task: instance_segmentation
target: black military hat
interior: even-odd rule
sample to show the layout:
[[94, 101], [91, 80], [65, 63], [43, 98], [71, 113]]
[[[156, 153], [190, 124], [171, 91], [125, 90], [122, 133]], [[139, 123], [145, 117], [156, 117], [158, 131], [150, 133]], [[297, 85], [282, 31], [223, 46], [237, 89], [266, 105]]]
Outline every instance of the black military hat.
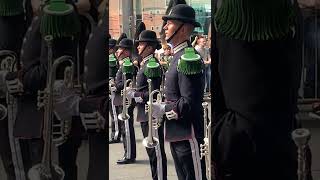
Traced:
[[140, 35], [138, 40], [135, 41], [138, 42], [146, 42], [151, 43], [157, 45], [156, 48], [157, 49], [161, 49], [161, 46], [159, 41], [158, 40], [155, 32], [150, 30], [145, 30], [143, 31], [142, 31]]
[[116, 45], [117, 41], [114, 39], [109, 39], [109, 48], [114, 48]]
[[151, 42], [158, 43], [159, 41], [157, 39], [156, 33], [153, 31], [149, 30], [146, 30], [142, 31], [137, 42]]
[[195, 12], [193, 8], [185, 4], [179, 4], [175, 6], [174, 6], [168, 15], [163, 16], [162, 18], [164, 21], [171, 20], [177, 20], [185, 23], [189, 23], [195, 26], [195, 27], [199, 27], [201, 26], [199, 22], [196, 22], [195, 17]]
[[131, 39], [125, 38], [120, 41], [119, 45], [117, 45], [117, 47], [122, 48], [126, 48], [130, 49], [133, 48], [133, 41]]

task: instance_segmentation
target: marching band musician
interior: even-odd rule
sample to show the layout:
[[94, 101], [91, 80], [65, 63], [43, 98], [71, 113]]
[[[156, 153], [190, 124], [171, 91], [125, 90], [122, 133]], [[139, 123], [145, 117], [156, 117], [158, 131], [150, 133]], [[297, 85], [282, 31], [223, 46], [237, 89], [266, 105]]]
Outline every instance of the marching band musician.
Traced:
[[[107, 20], [106, 11], [104, 11], [98, 24], [91, 34], [87, 45], [84, 64], [87, 68], [87, 72], [85, 72], [86, 94], [79, 102], [79, 110], [80, 116], [88, 134], [89, 142], [89, 165], [87, 177], [88, 180], [103, 180], [107, 179], [107, 171], [108, 155], [107, 151], [108, 145], [106, 141], [106, 130], [107, 124], [104, 119], [107, 119], [107, 98], [108, 81], [106, 72], [109, 65], [106, 63], [107, 55], [106, 51], [107, 47]], [[90, 117], [90, 123], [86, 122], [86, 117]]]
[[204, 136], [203, 125], [203, 109], [202, 107], [204, 84], [203, 63], [200, 56], [196, 54], [190, 43], [189, 39], [195, 27], [200, 27], [199, 23], [195, 21], [195, 12], [193, 8], [185, 4], [178, 4], [172, 8], [169, 14], [162, 18], [166, 23], [164, 27], [166, 41], [173, 45], [173, 58], [165, 75], [165, 84], [164, 89], [165, 103], [154, 103], [153, 108], [154, 108], [153, 117], [159, 118], [165, 115], [165, 140], [169, 142], [174, 161], [177, 174], [179, 180], [185, 180], [206, 179], [205, 174], [205, 164], [204, 160], [200, 160], [200, 142], [202, 145]]
[[[116, 123], [114, 119], [114, 115], [112, 107], [113, 103], [110, 97], [109, 99], [109, 111], [111, 119], [111, 140], [109, 140], [109, 144], [116, 143], [120, 142], [121, 137], [121, 133], [119, 131], [120, 123], [118, 119], [117, 124], [118, 122], [117, 126], [115, 123]], [[109, 39], [109, 60], [111, 55], [113, 57], [111, 58], [116, 58], [115, 54], [116, 50], [116, 40], [114, 39]], [[118, 69], [118, 64], [117, 62], [115, 67], [109, 66], [109, 81], [110, 79], [111, 78], [115, 78], [114, 70], [112, 69]]]
[[[218, 55], [215, 68], [219, 77], [215, 79], [221, 84], [214, 89], [220, 92], [213, 99], [220, 99], [213, 109], [216, 111], [216, 123], [213, 135], [213, 159], [215, 163], [216, 176], [217, 180], [236, 180], [240, 179], [253, 180], [270, 180], [297, 179], [297, 158], [296, 147], [291, 138], [292, 131], [297, 128], [296, 118], [298, 91], [301, 73], [301, 29], [299, 19], [299, 12], [296, 0], [259, 1], [259, 3], [243, 0], [224, 0], [218, 2], [214, 18], [216, 26], [216, 44]], [[301, 172], [307, 174], [304, 179], [308, 180], [313, 179], [309, 168], [306, 172]]]
[[[52, 49], [53, 60], [63, 55], [70, 55], [75, 62], [77, 55], [77, 46], [78, 41], [77, 36], [80, 32], [79, 21], [77, 14], [77, 6], [80, 9], [89, 9], [85, 6], [89, 4], [83, 2], [87, 0], [82, 0], [77, 3], [70, 2], [75, 9], [68, 18], [70, 27], [59, 27], [59, 29], [43, 29], [40, 34], [40, 23], [44, 23], [41, 11], [40, 1], [34, 0], [32, 2], [34, 13], [33, 21], [25, 37], [22, 49], [21, 60], [24, 65], [18, 76], [18, 73], [12, 73], [6, 77], [9, 91], [16, 96], [19, 93], [18, 97], [18, 113], [15, 128], [15, 136], [22, 138], [21, 142], [24, 154], [23, 155], [26, 173], [34, 165], [40, 162], [42, 157], [43, 143], [42, 136], [43, 112], [37, 110], [37, 91], [45, 88], [46, 82], [48, 55], [48, 49], [43, 39], [48, 34], [53, 36]], [[71, 135], [64, 143], [58, 146], [59, 154], [59, 164], [63, 169], [65, 173], [65, 179], [77, 179], [77, 171], [76, 160], [78, 149], [81, 144], [81, 121], [79, 117], [74, 116], [72, 117], [67, 114], [60, 113], [60, 117], [55, 116], [55, 120], [60, 119], [68, 118], [72, 119]], [[59, 67], [57, 73], [57, 79], [63, 78], [63, 68]], [[53, 6], [52, 11], [58, 14], [64, 10]], [[58, 86], [62, 84], [57, 82], [55, 89], [57, 91], [64, 88]], [[23, 92], [18, 92], [15, 90], [20, 89], [16, 87], [23, 86]], [[49, 3], [57, 3], [52, 0]], [[57, 113], [60, 110], [54, 109]], [[67, 95], [65, 94], [59, 94], [62, 96]], [[62, 97], [55, 98], [58, 99]]]
[[[14, 121], [12, 113], [8, 113], [9, 111], [7, 107], [6, 97], [7, 90], [5, 81], [5, 77], [9, 70], [8, 67], [4, 67], [1, 64], [0, 74], [0, 84], [1, 88], [0, 97], [0, 103], [6, 109], [2, 109], [7, 113], [2, 112], [1, 116], [0, 125], [0, 140], [1, 144], [0, 149], [0, 157], [2, 160], [7, 177], [8, 180], [24, 180], [24, 169], [22, 161], [21, 153], [21, 149], [19, 143], [14, 142], [19, 140], [12, 136]], [[15, 54], [16, 58], [19, 62], [20, 50], [21, 46], [23, 37], [25, 33], [27, 27], [26, 16], [23, 1], [21, 0], [4, 0], [0, 2], [0, 51], [11, 51]], [[0, 64], [6, 63], [5, 56], [0, 56], [1, 61]], [[9, 123], [9, 116], [11, 116]], [[20, 161], [22, 163], [17, 163]]]
[[[121, 113], [125, 104], [122, 104], [122, 98], [120, 93], [123, 88], [124, 88], [123, 75], [122, 65], [125, 58], [129, 58], [131, 62], [131, 58], [133, 46], [133, 42], [131, 39], [125, 38], [119, 42], [117, 53], [117, 59], [118, 57], [120, 67], [117, 72], [116, 75], [115, 83], [109, 82], [111, 86], [111, 91], [115, 91], [114, 105], [116, 106], [117, 114]], [[123, 140], [124, 150], [125, 152], [123, 158], [117, 161], [117, 164], [128, 164], [133, 163], [135, 162], [136, 154], [136, 146], [134, 129], [133, 124], [133, 115], [134, 103], [133, 103], [129, 106], [128, 111], [128, 113], [130, 117], [128, 121], [122, 122], [119, 121], [121, 134]], [[126, 74], [126, 79], [132, 79], [133, 74]]]
[[[159, 72], [158, 76], [153, 77], [148, 75], [146, 72], [147, 64], [152, 60], [158, 63], [154, 57], [154, 53], [156, 49], [160, 49], [161, 46], [157, 39], [155, 31], [145, 30], [141, 32], [141, 33], [137, 41], [139, 44], [137, 49], [139, 54], [142, 58], [143, 64], [137, 74], [137, 82], [136, 91], [132, 89], [128, 89], [128, 98], [133, 98], [137, 104], [137, 121], [140, 122], [143, 135], [144, 139], [148, 136], [149, 126], [148, 117], [145, 111], [145, 106], [149, 98], [148, 79], [152, 79], [152, 90], [160, 89], [161, 79], [161, 71], [159, 63], [157, 69], [158, 67]], [[167, 161], [165, 152], [164, 147], [164, 143], [163, 126], [161, 125], [154, 133], [156, 138], [159, 139], [159, 145], [153, 148], [146, 148], [147, 153], [149, 157], [152, 175], [153, 180], [167, 180]]]

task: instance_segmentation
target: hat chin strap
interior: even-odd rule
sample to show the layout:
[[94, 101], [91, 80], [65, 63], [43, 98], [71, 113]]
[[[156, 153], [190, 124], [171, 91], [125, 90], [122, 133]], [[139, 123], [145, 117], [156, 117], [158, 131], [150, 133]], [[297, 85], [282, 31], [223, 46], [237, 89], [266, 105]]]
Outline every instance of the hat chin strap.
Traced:
[[173, 38], [182, 27], [184, 24], [183, 22], [174, 33], [166, 40], [168, 44], [169, 43], [170, 43]]

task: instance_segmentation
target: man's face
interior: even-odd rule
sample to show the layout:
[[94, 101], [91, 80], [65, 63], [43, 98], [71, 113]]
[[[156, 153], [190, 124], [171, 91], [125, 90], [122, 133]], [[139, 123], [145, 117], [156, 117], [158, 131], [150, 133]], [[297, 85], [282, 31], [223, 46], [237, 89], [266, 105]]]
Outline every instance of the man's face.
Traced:
[[204, 47], [206, 46], [206, 42], [207, 42], [205, 38], [201, 38], [197, 41], [199, 42], [199, 46]]
[[164, 51], [164, 55], [168, 55], [166, 56], [171, 55], [171, 48], [166, 48]]
[[147, 44], [146, 42], [139, 42], [138, 47], [137, 47], [139, 55], [143, 56], [142, 55], [143, 51], [146, 51], [144, 49], [146, 48]]
[[128, 51], [124, 48], [120, 48], [116, 51], [116, 55], [118, 59], [120, 59], [124, 58], [128, 56]]
[[113, 48], [109, 48], [109, 54], [111, 54], [115, 52], [115, 49]]
[[165, 31], [165, 39], [168, 40], [179, 27], [181, 24], [180, 22], [173, 20], [167, 20], [167, 21], [164, 27], [163, 28]]

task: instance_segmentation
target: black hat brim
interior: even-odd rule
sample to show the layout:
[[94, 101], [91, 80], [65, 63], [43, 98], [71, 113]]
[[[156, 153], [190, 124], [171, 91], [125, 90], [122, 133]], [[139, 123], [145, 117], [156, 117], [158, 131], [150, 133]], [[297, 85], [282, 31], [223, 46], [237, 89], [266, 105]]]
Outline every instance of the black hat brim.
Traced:
[[119, 45], [118, 45], [115, 47], [122, 48], [129, 48], [127, 49], [133, 48], [133, 46]]
[[159, 43], [159, 41], [154, 39], [146, 38], [144, 39], [140, 39], [135, 41], [138, 42], [148, 42], [155, 43]]
[[139, 43], [140, 42], [144, 42], [157, 44], [156, 50], [157, 49], [158, 50], [162, 48], [162, 47], [159, 41], [154, 39], [146, 38], [144, 39], [136, 40], [135, 42]]
[[195, 21], [192, 19], [187, 18], [177, 15], [171, 16], [173, 15], [166, 15], [161, 18], [165, 21], [170, 20], [177, 20], [182, 22], [191, 24], [196, 27], [201, 27], [200, 23]]

